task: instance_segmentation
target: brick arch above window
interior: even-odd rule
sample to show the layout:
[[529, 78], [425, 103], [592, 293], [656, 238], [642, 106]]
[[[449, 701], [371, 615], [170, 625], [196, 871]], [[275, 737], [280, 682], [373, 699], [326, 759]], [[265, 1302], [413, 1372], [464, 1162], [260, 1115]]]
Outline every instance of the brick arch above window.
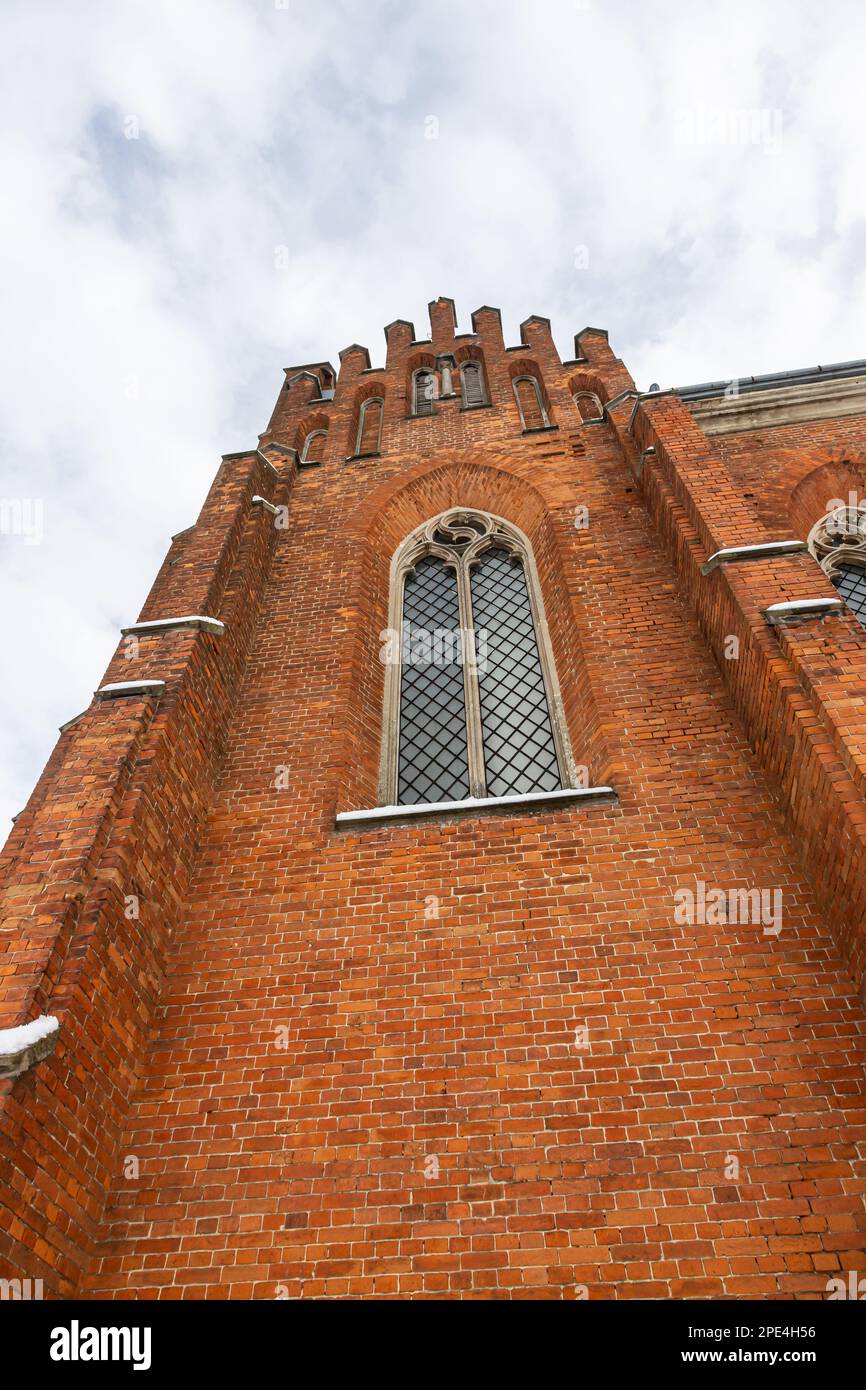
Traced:
[[[627, 760], [622, 732], [598, 716], [599, 702], [606, 699], [607, 668], [603, 660], [587, 665], [593, 639], [582, 619], [580, 604], [568, 582], [572, 552], [577, 563], [581, 539], [570, 527], [562, 534], [556, 522], [559, 494], [544, 471], [530, 478], [517, 450], [494, 463], [480, 460], [472, 446], [460, 451], [445, 443], [402, 470], [371, 470], [371, 486], [363, 491], [341, 525], [340, 542], [350, 556], [346, 591], [358, 637], [349, 693], [338, 717], [347, 745], [337, 800], [340, 812], [383, 804], [380, 792], [383, 698], [389, 668], [383, 658], [383, 634], [389, 626], [390, 573], [394, 555], [406, 538], [433, 517], [453, 508], [483, 511], [508, 520], [529, 540], [535, 561], [571, 745], [578, 760], [581, 786], [609, 784]], [[415, 428], [426, 435], [423, 423]]]
[[761, 489], [761, 500], [784, 516], [787, 512], [794, 534], [806, 539], [821, 518], [845, 504], [855, 506], [866, 501], [866, 456], [858, 452], [834, 451], [812, 452], [804, 458], [802, 451], [779, 451], [770, 458], [766, 472], [775, 471], [776, 476], [769, 478], [766, 490]]

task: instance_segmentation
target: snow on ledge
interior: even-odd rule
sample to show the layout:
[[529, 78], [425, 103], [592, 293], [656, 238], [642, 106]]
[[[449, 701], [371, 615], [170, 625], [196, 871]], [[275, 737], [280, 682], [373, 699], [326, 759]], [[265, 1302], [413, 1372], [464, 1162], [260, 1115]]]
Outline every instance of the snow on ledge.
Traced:
[[59, 1019], [50, 1015], [43, 1015], [23, 1025], [0, 1030], [0, 1079], [16, 1077], [49, 1055], [53, 1050], [59, 1034]]

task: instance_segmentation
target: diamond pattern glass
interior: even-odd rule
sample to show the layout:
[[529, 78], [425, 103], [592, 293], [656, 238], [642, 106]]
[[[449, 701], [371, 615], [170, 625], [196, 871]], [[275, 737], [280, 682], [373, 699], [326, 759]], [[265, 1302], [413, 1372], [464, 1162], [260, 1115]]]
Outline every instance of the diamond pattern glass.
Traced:
[[854, 615], [862, 625], [866, 626], [866, 569], [859, 565], [841, 564], [834, 576], [834, 581], [840, 595]]
[[497, 796], [559, 789], [561, 782], [533, 616], [522, 562], [500, 546], [487, 550], [471, 571], [471, 592], [476, 643], [487, 796]]
[[401, 666], [398, 804], [414, 804], [466, 799], [469, 795], [469, 782], [463, 665], [460, 656], [460, 621], [456, 572], [437, 556], [425, 556], [405, 578], [403, 606], [403, 639], [401, 645]]

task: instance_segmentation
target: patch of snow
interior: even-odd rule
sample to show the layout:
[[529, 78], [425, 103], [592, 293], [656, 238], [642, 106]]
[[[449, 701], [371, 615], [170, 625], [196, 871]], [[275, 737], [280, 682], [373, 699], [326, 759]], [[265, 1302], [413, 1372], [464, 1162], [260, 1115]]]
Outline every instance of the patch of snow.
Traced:
[[23, 1025], [0, 1030], [0, 1056], [13, 1056], [55, 1032], [59, 1029], [59, 1019], [50, 1015], [43, 1015]]

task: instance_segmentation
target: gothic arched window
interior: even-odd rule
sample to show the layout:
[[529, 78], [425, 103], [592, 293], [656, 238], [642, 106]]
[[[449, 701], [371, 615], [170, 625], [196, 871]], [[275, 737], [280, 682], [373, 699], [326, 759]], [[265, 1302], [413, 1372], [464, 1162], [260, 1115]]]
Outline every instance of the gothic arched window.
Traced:
[[322, 462], [325, 444], [327, 436], [327, 431], [323, 429], [314, 429], [308, 433], [304, 441], [299, 461], [300, 466], [311, 466]]
[[433, 411], [433, 404], [437, 391], [436, 375], [430, 370], [425, 368], [418, 368], [413, 375], [413, 414], [418, 415], [431, 415]]
[[807, 541], [809, 550], [838, 590], [841, 598], [861, 624], [866, 628], [866, 503], [858, 506], [842, 505], [829, 512], [812, 528]]
[[360, 409], [355, 442], [355, 455], [360, 456], [379, 453], [380, 449], [383, 409], [383, 398], [374, 397], [364, 400]]
[[462, 364], [461, 373], [463, 404], [464, 408], [469, 408], [485, 405], [486, 399], [483, 374], [480, 362], [470, 360]]
[[514, 379], [513, 386], [520, 414], [523, 430], [546, 428], [551, 424], [545, 407], [539, 381], [536, 377], [525, 375]]
[[578, 391], [572, 396], [582, 421], [586, 422], [601, 420], [604, 416], [604, 411], [599, 396], [591, 391]]
[[386, 655], [386, 702], [380, 794], [383, 804], [413, 805], [552, 791], [576, 784], [553, 663], [547, 646], [543, 607], [529, 543], [519, 530], [501, 519], [482, 512], [453, 509], [425, 523], [400, 546], [392, 563], [390, 623]]

